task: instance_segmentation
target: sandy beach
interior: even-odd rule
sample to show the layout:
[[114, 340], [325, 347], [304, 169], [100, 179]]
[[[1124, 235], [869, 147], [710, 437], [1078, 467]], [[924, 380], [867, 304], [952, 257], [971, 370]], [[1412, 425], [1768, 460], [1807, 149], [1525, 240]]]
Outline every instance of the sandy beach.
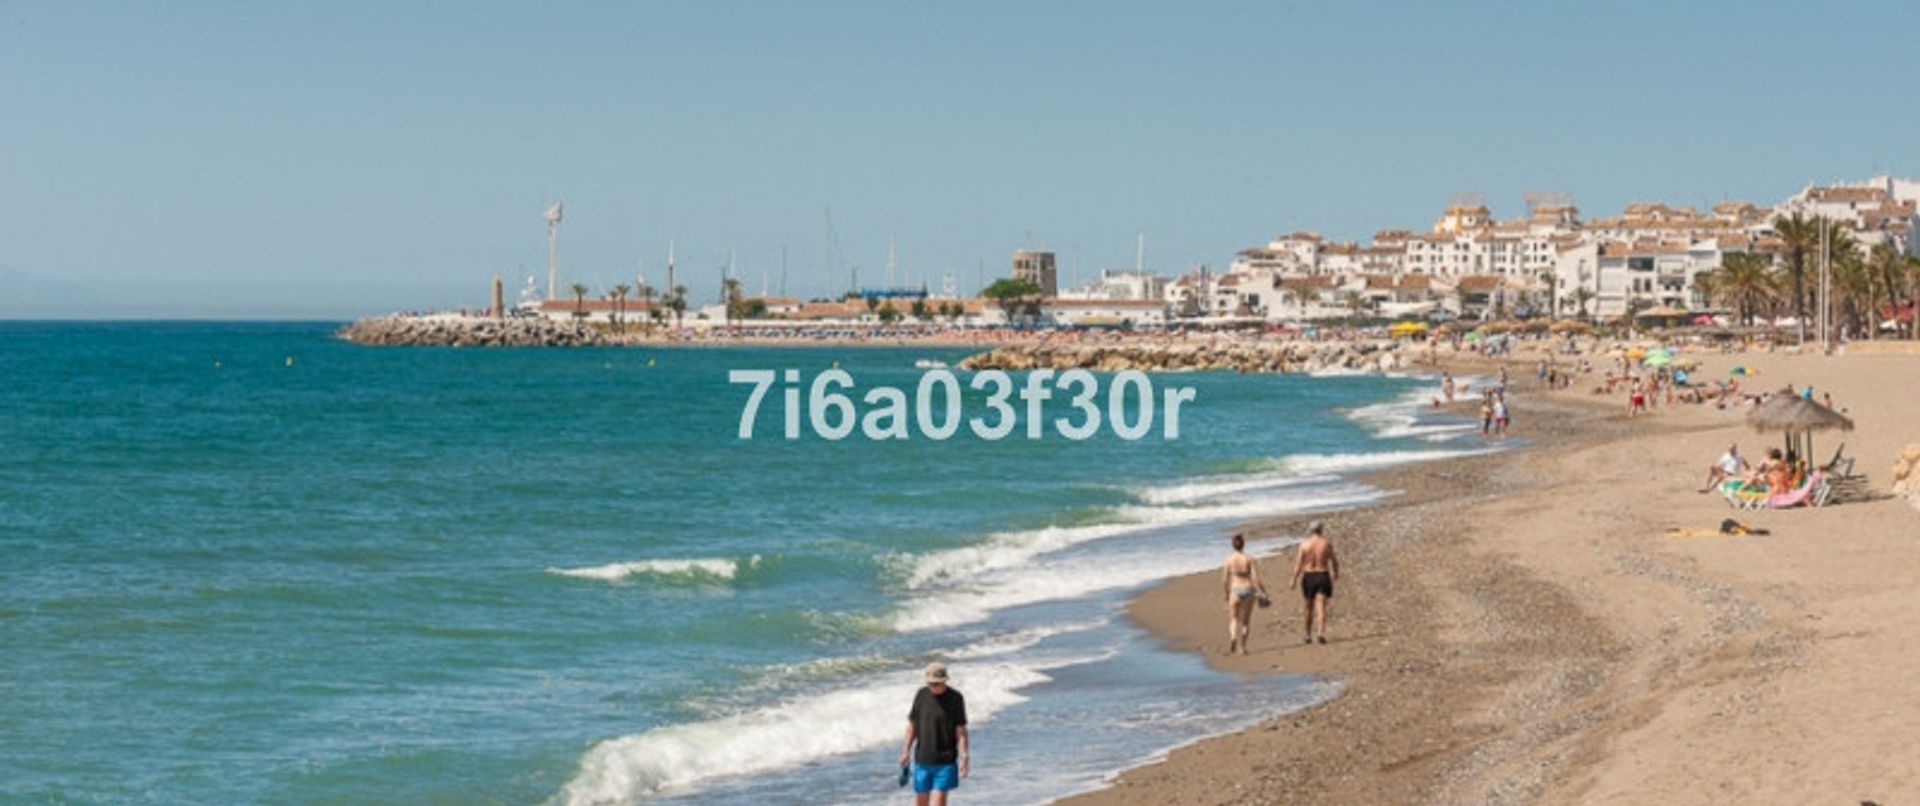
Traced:
[[[1131, 606], [1132, 617], [1174, 647], [1203, 653], [1219, 668], [1250, 673], [1307, 672], [1342, 682], [1344, 694], [1324, 704], [1183, 748], [1070, 803], [1899, 803], [1920, 792], [1920, 703], [1909, 694], [1920, 673], [1920, 625], [1905, 616], [1920, 605], [1920, 510], [1888, 494], [1890, 468], [1903, 446], [1920, 440], [1920, 356], [1705, 355], [1699, 377], [1724, 378], [1735, 363], [1759, 368], [1748, 389], [1812, 384], [1856, 420], [1857, 431], [1819, 435], [1815, 453], [1822, 463], [1842, 441], [1868, 479], [1868, 496], [1819, 508], [1735, 513], [1719, 495], [1697, 493], [1709, 463], [1734, 441], [1752, 458], [1782, 439], [1749, 430], [1742, 410], [1680, 404], [1629, 420], [1620, 397], [1590, 395], [1589, 383], [1553, 393], [1530, 389], [1532, 360], [1515, 359], [1514, 434], [1532, 444], [1494, 455], [1393, 468], [1368, 480], [1399, 493], [1380, 505], [1325, 518], [1346, 569], [1331, 610], [1330, 645], [1301, 646], [1298, 597], [1284, 588], [1302, 518], [1253, 525], [1276, 607], [1257, 613], [1251, 655], [1224, 657], [1225, 621], [1214, 573], [1184, 577], [1145, 593]], [[1668, 529], [1710, 530], [1730, 516], [1769, 531], [1768, 535], [1673, 537]]]

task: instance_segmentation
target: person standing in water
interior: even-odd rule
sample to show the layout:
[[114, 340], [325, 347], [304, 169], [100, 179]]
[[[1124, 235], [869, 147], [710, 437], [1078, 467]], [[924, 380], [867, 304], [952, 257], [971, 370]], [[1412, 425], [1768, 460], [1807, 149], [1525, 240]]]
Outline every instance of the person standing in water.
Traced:
[[1223, 564], [1222, 583], [1229, 620], [1229, 643], [1226, 651], [1230, 655], [1236, 651], [1246, 655], [1252, 614], [1258, 599], [1266, 595], [1255, 560], [1244, 552], [1245, 540], [1243, 533], [1235, 533], [1231, 539], [1232, 551]]
[[1339, 564], [1332, 545], [1325, 537], [1323, 523], [1316, 522], [1311, 526], [1308, 538], [1298, 546], [1293, 570], [1291, 586], [1299, 588], [1303, 596], [1303, 643], [1313, 643], [1316, 635], [1319, 643], [1326, 644], [1326, 610], [1339, 574]]
[[929, 664], [924, 671], [925, 686], [918, 691], [909, 712], [899, 764], [906, 768], [912, 759], [910, 777], [917, 806], [946, 806], [950, 791], [958, 787], [961, 779], [969, 774], [969, 748], [968, 721], [964, 696], [948, 685], [948, 671], [945, 664], [937, 661]]

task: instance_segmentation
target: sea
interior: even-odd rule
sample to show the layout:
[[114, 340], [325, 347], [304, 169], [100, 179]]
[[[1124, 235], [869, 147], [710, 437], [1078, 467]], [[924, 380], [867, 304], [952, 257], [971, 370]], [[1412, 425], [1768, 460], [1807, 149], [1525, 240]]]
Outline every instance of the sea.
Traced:
[[[1333, 684], [1301, 674], [1234, 676], [1160, 644], [1123, 615], [1131, 596], [1172, 576], [1218, 567], [1233, 527], [1258, 518], [1352, 508], [1392, 494], [1354, 480], [1364, 470], [1486, 451], [1470, 426], [1427, 409], [1436, 382], [1416, 376], [1189, 373], [1151, 375], [1155, 391], [1191, 387], [1177, 437], [1062, 436], [951, 439], [783, 438], [780, 386], [765, 397], [752, 439], [737, 433], [751, 386], [729, 382], [731, 370], [846, 371], [856, 389], [918, 387], [922, 359], [958, 363], [967, 350], [839, 346], [537, 349], [371, 348], [333, 339], [337, 323], [0, 323], [0, 802], [609, 804], [639, 802], [899, 802], [897, 757], [908, 707], [928, 661], [946, 661], [972, 717], [973, 771], [960, 790], [970, 803], [1036, 803], [1084, 790], [1180, 746], [1331, 697]], [[984, 393], [965, 393], [966, 416], [986, 411]], [[1293, 618], [1286, 596], [1264, 618]], [[1068, 414], [1058, 394], [1045, 416]]]

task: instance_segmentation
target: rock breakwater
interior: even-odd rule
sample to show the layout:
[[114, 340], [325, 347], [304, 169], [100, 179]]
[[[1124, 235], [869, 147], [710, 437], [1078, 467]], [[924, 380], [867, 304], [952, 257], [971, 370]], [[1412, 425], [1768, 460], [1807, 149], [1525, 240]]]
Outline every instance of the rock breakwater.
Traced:
[[1008, 345], [965, 359], [960, 366], [972, 370], [992, 369], [1015, 370], [1084, 368], [1099, 371], [1179, 371], [1226, 370], [1275, 373], [1349, 371], [1390, 371], [1407, 367], [1412, 356], [1397, 341], [1380, 340], [1340, 342], [1279, 341], [1221, 343], [1035, 344]]
[[554, 321], [542, 318], [497, 319], [474, 317], [447, 317], [382, 316], [359, 319], [336, 332], [337, 337], [356, 344], [382, 346], [521, 347], [572, 347], [605, 345], [611, 342], [604, 334], [584, 324]]

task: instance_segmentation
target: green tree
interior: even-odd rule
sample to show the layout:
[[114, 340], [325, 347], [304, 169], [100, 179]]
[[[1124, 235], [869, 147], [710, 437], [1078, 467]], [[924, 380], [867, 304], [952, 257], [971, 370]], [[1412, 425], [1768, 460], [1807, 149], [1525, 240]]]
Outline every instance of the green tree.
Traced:
[[619, 284], [614, 287], [610, 293], [614, 301], [613, 326], [616, 331], [624, 331], [624, 324], [625, 302], [628, 295], [631, 291], [631, 287], [625, 284]]
[[685, 285], [676, 285], [671, 291], [667, 304], [673, 314], [676, 328], [682, 327], [684, 313], [687, 307], [687, 296], [688, 290]]
[[734, 321], [742, 317], [745, 307], [743, 301], [741, 280], [726, 277], [723, 281], [722, 295], [726, 325], [731, 326]]
[[1710, 298], [1735, 307], [1739, 321], [1748, 325], [1753, 324], [1755, 315], [1763, 303], [1770, 303], [1779, 296], [1779, 279], [1772, 266], [1769, 256], [1756, 253], [1733, 253], [1725, 256], [1720, 267], [1710, 274], [1700, 278], [1707, 281]]
[[1791, 284], [1791, 306], [1797, 321], [1798, 340], [1802, 345], [1806, 341], [1807, 317], [1806, 273], [1812, 260], [1818, 255], [1824, 218], [1809, 218], [1796, 211], [1789, 216], [1781, 215], [1774, 218], [1774, 228], [1781, 238], [1786, 271]]
[[576, 283], [571, 286], [572, 291], [576, 297], [576, 309], [574, 314], [576, 318], [583, 318], [587, 315], [584, 309], [584, 297], [589, 291], [588, 287], [582, 284]]
[[924, 299], [915, 299], [910, 306], [911, 315], [918, 320], [925, 321], [931, 318], [928, 306]]
[[1038, 302], [1042, 290], [1038, 285], [1030, 281], [1014, 278], [1000, 278], [981, 291], [981, 296], [991, 300], [1002, 307], [1010, 320], [1024, 307], [1031, 314], [1037, 314]]
[[1593, 291], [1583, 285], [1576, 288], [1572, 296], [1577, 308], [1577, 314], [1583, 320], [1589, 318], [1588, 303], [1594, 299], [1596, 295]]
[[897, 322], [902, 318], [903, 314], [889, 301], [879, 307], [878, 312], [879, 317], [882, 323], [891, 325]]
[[661, 319], [661, 312], [654, 306], [654, 298], [657, 290], [650, 285], [641, 283], [636, 294], [642, 299], [650, 321], [644, 326], [649, 336], [653, 328], [653, 324]]

